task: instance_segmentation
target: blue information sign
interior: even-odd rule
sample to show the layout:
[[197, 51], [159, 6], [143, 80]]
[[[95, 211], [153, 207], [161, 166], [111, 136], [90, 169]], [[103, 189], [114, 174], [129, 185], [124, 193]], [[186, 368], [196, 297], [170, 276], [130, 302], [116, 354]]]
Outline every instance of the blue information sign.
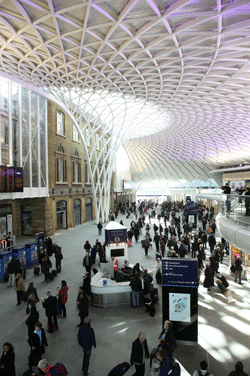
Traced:
[[197, 281], [198, 283], [198, 278], [197, 259], [188, 259], [190, 260], [185, 259], [169, 258], [164, 258], [162, 261], [162, 286], [181, 287], [186, 287], [197, 288], [198, 286]]

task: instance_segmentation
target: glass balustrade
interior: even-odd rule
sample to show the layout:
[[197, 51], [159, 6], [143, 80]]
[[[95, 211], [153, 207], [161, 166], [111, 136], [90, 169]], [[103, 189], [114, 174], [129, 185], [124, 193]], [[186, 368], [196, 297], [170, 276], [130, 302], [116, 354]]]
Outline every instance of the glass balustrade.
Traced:
[[250, 195], [239, 195], [233, 194], [227, 195], [223, 194], [222, 197], [223, 197], [222, 206], [222, 215], [228, 219], [229, 220], [236, 222], [245, 229], [250, 231]]

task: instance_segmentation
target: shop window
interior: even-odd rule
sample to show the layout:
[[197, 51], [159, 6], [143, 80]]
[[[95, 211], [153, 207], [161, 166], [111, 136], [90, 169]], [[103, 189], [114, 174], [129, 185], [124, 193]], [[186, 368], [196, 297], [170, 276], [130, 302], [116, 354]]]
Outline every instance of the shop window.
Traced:
[[80, 183], [81, 181], [81, 163], [77, 162], [78, 161], [73, 161], [73, 183]]
[[[57, 155], [56, 158], [56, 182], [59, 183], [63, 183], [67, 182], [67, 161], [65, 156], [61, 155]], [[58, 153], [62, 154], [64, 153], [64, 149], [60, 146], [58, 149]]]
[[79, 133], [75, 125], [73, 125], [73, 140], [79, 142], [80, 140]]
[[64, 135], [65, 133], [65, 118], [64, 113], [58, 110], [57, 111], [57, 134]]

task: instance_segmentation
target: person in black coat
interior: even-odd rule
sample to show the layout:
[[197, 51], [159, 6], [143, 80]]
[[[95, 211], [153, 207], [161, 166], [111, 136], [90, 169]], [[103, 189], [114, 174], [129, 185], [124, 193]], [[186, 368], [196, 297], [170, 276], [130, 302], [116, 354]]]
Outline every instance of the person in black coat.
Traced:
[[35, 325], [35, 330], [33, 334], [29, 337], [28, 342], [31, 348], [29, 359], [29, 368], [31, 372], [33, 366], [37, 366], [39, 361], [41, 360], [42, 356], [45, 352], [45, 348], [49, 347], [48, 346], [46, 335], [41, 323], [37, 322]]
[[162, 346], [163, 349], [165, 350], [168, 357], [172, 357], [172, 355], [177, 345], [176, 344], [175, 338], [173, 330], [172, 323], [169, 321], [165, 321], [163, 330], [161, 332], [158, 338], [159, 342]]
[[144, 332], [140, 332], [137, 339], [133, 342], [132, 346], [131, 357], [131, 361], [130, 359], [131, 366], [135, 364], [136, 371], [137, 372], [132, 375], [135, 376], [144, 376], [145, 372], [145, 359], [149, 359], [149, 352], [145, 333]]
[[3, 346], [3, 353], [0, 360], [0, 375], [3, 376], [15, 376], [15, 356], [14, 349], [11, 343], [5, 342]]
[[90, 258], [89, 252], [86, 252], [86, 255], [83, 260], [83, 265], [88, 273], [91, 273], [92, 261], [91, 256]]
[[89, 299], [86, 293], [87, 292], [81, 291], [79, 294], [77, 301], [78, 308], [79, 310], [80, 324], [77, 325], [77, 327], [78, 327], [82, 326], [84, 321], [85, 317], [88, 317], [89, 309]]
[[92, 294], [91, 293], [91, 280], [90, 273], [86, 272], [85, 273], [85, 274], [83, 278], [83, 291], [88, 295]]
[[[56, 308], [58, 303], [57, 299], [55, 296], [51, 296], [51, 292], [49, 290], [47, 293], [48, 298], [44, 300], [42, 297], [42, 304], [45, 309], [46, 316], [48, 317], [48, 323], [49, 331], [52, 332], [53, 332], [53, 326], [55, 327], [55, 330], [58, 329], [57, 316], [56, 317], [57, 313]], [[52, 319], [53, 317], [54, 325], [53, 324]]]
[[32, 306], [30, 309], [30, 314], [27, 319], [26, 322], [27, 327], [28, 325], [28, 338], [30, 338], [32, 334], [33, 334], [35, 329], [35, 325], [39, 320], [39, 313], [36, 309], [36, 306]]

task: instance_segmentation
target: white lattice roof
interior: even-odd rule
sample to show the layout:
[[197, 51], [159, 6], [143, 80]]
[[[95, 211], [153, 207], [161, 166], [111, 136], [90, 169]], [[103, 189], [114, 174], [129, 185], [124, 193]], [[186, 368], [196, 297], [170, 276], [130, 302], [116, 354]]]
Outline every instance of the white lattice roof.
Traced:
[[111, 122], [129, 155], [134, 180], [139, 182], [143, 178], [181, 180], [205, 180], [209, 178], [208, 170], [233, 161], [243, 162], [250, 159], [249, 89], [250, 77], [250, 0], [91, 0], [2, 0], [0, 4], [0, 63], [1, 70], [43, 88], [47, 88], [62, 98], [65, 93], [71, 93], [71, 100], [86, 108], [86, 99], [92, 106], [97, 96], [105, 98], [100, 107], [105, 106], [116, 97], [116, 115]]

